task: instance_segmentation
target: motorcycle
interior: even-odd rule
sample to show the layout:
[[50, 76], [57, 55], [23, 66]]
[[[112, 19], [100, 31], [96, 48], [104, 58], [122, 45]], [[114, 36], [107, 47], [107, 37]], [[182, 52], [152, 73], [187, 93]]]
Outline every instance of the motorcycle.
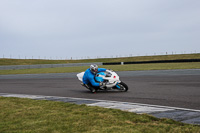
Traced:
[[[123, 82], [119, 79], [119, 77], [116, 72], [108, 70], [109, 71], [103, 72], [98, 72], [95, 76], [95, 81], [100, 83], [101, 82], [105, 83], [106, 85], [103, 87], [98, 87], [97, 90], [117, 90], [123, 92], [129, 91], [128, 90], [128, 86]], [[77, 74], [78, 79], [82, 82], [83, 76], [85, 72], [82, 72]], [[82, 83], [81, 83], [82, 85], [88, 89], [90, 89]]]

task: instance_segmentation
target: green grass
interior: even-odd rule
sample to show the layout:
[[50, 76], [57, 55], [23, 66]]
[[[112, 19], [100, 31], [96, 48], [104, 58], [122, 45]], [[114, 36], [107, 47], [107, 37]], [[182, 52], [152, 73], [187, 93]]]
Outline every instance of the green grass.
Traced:
[[194, 125], [185, 124], [168, 119], [159, 119], [152, 116], [146, 114], [142, 115], [137, 114], [118, 110], [114, 109], [107, 109], [99, 107], [92, 107], [84, 105], [79, 105], [61, 102], [49, 101], [41, 100], [35, 100], [19, 98], [10, 98], [0, 97], [0, 133], [23, 133], [27, 132], [32, 133], [80, 133], [104, 133], [102, 132], [111, 133], [132, 133], [130, 132], [155, 133], [161, 132], [164, 133], [177, 133], [181, 132], [196, 133], [200, 133], [200, 126]]
[[115, 58], [109, 58], [93, 59], [75, 60], [49, 60], [31, 59], [0, 59], [0, 65], [27, 65], [44, 64], [57, 64], [74, 63], [82, 63], [99, 62], [123, 62], [140, 61], [146, 61], [163, 60], [168, 60], [185, 59], [200, 59], [200, 54], [181, 54], [179, 55], [171, 55], [153, 56], [143, 56], [133, 57]]
[[[145, 64], [141, 64], [123, 65], [110, 65], [98, 66], [101, 67], [111, 69], [115, 71], [130, 71], [147, 70], [163, 70], [180, 69], [200, 69], [200, 62], [193, 62], [189, 63], [161, 63]], [[47, 68], [33, 69], [29, 69], [11, 70], [0, 70], [0, 75], [11, 74], [31, 74], [48, 73], [64, 73], [77, 72], [81, 72], [86, 70], [90, 66], [80, 66], [78, 67], [69, 67], [51, 68]]]

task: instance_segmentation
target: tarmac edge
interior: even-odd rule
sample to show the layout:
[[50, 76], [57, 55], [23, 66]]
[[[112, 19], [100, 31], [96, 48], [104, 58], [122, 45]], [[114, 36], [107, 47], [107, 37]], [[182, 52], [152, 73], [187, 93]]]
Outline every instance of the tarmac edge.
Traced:
[[57, 101], [73, 103], [78, 104], [84, 104], [88, 106], [97, 106], [106, 108], [119, 109], [123, 111], [133, 112], [139, 114], [149, 114], [158, 118], [167, 118], [171, 119], [185, 123], [191, 124], [195, 124], [200, 125], [200, 110], [188, 109], [184, 108], [180, 108], [165, 106], [154, 105], [137, 103], [124, 102], [114, 101], [104, 100], [90, 99], [80, 98], [66, 97], [50, 96], [36, 95], [18, 94], [0, 93], [0, 96], [4, 97], [8, 97], [27, 98], [37, 100], [44, 100]]

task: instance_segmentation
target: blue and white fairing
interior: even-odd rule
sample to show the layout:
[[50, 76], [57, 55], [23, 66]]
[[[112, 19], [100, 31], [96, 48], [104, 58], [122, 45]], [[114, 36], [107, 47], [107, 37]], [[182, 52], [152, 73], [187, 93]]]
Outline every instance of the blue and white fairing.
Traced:
[[[121, 83], [120, 79], [119, 81], [119, 76], [113, 71], [108, 71], [104, 72], [99, 72], [95, 77], [96, 82], [106, 82], [106, 88], [112, 88], [116, 86], [117, 87], [118, 87], [118, 83]], [[80, 72], [82, 73], [78, 73], [77, 76], [80, 81], [82, 81], [83, 76], [85, 72]]]
[[119, 80], [119, 77], [115, 72], [111, 71], [109, 72], [100, 72], [96, 74], [95, 79], [97, 82], [104, 82], [105, 81], [106, 82], [106, 86], [107, 88], [111, 88], [115, 86], [122, 81]]
[[[103, 82], [105, 83], [105, 86], [100, 86], [99, 89], [102, 90], [112, 90], [116, 89], [120, 91], [126, 92], [128, 90], [128, 86], [124, 83], [119, 80], [119, 77], [116, 72], [115, 72], [111, 70], [107, 70], [104, 72], [100, 72], [96, 74], [93, 80], [98, 83]], [[85, 72], [82, 72], [77, 74], [78, 79], [82, 82], [83, 76]], [[86, 87], [83, 83], [82, 85]]]
[[97, 82], [103, 82], [104, 80], [103, 76], [104, 78], [106, 75], [106, 73], [104, 72], [100, 72], [96, 74], [95, 79]]

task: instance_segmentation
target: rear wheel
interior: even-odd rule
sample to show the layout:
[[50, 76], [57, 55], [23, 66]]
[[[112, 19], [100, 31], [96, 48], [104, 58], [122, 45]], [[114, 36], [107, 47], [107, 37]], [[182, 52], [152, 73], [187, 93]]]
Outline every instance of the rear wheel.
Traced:
[[120, 86], [120, 90], [124, 92], [128, 91], [128, 86], [123, 82], [121, 82], [117, 85]]

